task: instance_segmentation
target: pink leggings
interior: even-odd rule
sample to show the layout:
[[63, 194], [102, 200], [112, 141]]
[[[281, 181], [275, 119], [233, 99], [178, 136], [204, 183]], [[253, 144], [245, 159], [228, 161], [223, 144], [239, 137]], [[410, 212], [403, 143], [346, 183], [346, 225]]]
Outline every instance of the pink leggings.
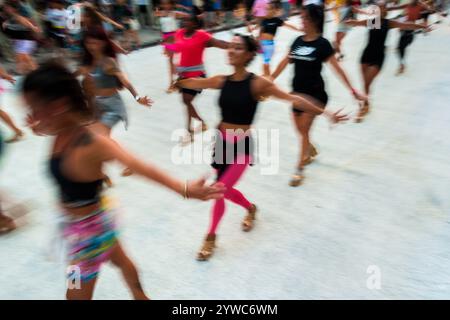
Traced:
[[[234, 164], [229, 165], [226, 170], [218, 180], [220, 182], [224, 183], [227, 190], [224, 196], [224, 198], [249, 210], [252, 205], [245, 197], [242, 193], [233, 187], [239, 180], [251, 162], [252, 159], [250, 155], [241, 155], [243, 156], [238, 156]], [[215, 201], [212, 212], [211, 220], [211, 224], [207, 235], [215, 235], [217, 227], [223, 216], [225, 211], [225, 199], [221, 199]]]

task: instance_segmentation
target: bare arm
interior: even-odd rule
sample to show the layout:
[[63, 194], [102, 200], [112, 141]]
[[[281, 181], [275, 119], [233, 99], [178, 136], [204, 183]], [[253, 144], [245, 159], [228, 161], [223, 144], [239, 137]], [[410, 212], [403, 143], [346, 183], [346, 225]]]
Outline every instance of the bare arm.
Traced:
[[272, 73], [271, 78], [274, 80], [280, 75], [289, 63], [290, 59], [288, 55], [278, 64], [278, 65], [274, 72]]
[[15, 83], [15, 79], [5, 70], [0, 66], [0, 78], [2, 78], [8, 81], [13, 84]]
[[229, 45], [229, 42], [221, 40], [215, 38], [211, 38], [207, 43], [207, 47], [214, 47], [222, 49], [228, 49]]
[[[136, 90], [129, 80], [125, 73], [122, 72], [119, 68], [116, 61], [115, 60], [111, 58], [106, 62], [105, 71], [106, 73], [110, 75], [114, 75], [127, 90], [132, 94], [135, 99], [139, 96]], [[139, 103], [146, 106], [151, 106], [152, 102], [147, 96], [143, 96], [145, 97], [141, 97], [136, 101]]]
[[205, 186], [205, 179], [201, 179], [187, 183], [169, 174], [154, 164], [145, 163], [124, 150], [120, 145], [108, 137], [96, 135], [93, 145], [96, 160], [102, 162], [116, 160], [136, 173], [151, 180], [156, 182], [181, 195], [203, 200], [223, 198], [224, 186], [220, 184], [213, 186]]
[[368, 20], [358, 20], [350, 19], [343, 22], [346, 24], [352, 26], [366, 26], [368, 22]]
[[208, 78], [193, 78], [178, 80], [175, 85], [178, 87], [182, 88], [191, 89], [221, 89], [223, 86], [224, 81], [226, 76], [220, 75]]
[[396, 10], [405, 9], [408, 5], [409, 4], [404, 4], [402, 5], [394, 6], [387, 8], [388, 11], [392, 11]]
[[392, 28], [398, 28], [404, 30], [411, 30], [426, 29], [427, 27], [427, 26], [423, 24], [419, 24], [404, 22], [402, 22], [391, 20], [389, 22], [389, 27]]
[[351, 92], [354, 97], [359, 100], [366, 100], [367, 98], [361, 94], [356, 91], [353, 87], [345, 72], [344, 71], [334, 55], [332, 55], [327, 61], [333, 68], [342, 80], [346, 86]]
[[335, 113], [332, 113], [325, 110], [305, 99], [301, 97], [296, 95], [290, 94], [282, 90], [273, 83], [263, 77], [259, 77], [258, 80], [262, 82], [261, 91], [265, 96], [269, 95], [282, 100], [292, 103], [294, 108], [298, 110], [310, 113], [316, 115], [320, 115], [322, 114], [328, 117], [331, 122], [338, 122], [348, 120], [347, 115], [339, 115], [339, 112]]
[[292, 30], [297, 31], [301, 31], [301, 29], [290, 23], [288, 23], [284, 22], [283, 25], [283, 27], [285, 27]]

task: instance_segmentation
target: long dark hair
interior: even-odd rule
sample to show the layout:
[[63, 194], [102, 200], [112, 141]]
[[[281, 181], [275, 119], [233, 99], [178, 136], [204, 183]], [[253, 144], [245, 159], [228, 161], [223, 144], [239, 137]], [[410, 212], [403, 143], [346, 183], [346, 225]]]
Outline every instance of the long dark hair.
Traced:
[[71, 111], [77, 112], [88, 120], [93, 119], [93, 114], [86, 97], [77, 78], [65, 67], [61, 64], [51, 61], [53, 62], [46, 62], [37, 69], [28, 74], [24, 80], [21, 88], [23, 93], [33, 93], [38, 97], [49, 103], [61, 99], [67, 99]]
[[324, 8], [321, 6], [313, 4], [310, 4], [303, 7], [303, 8], [307, 13], [309, 17], [315, 26], [317, 31], [322, 34], [324, 30], [324, 18], [325, 20], [324, 13]]
[[116, 59], [117, 56], [115, 51], [111, 40], [103, 29], [104, 28], [94, 27], [96, 28], [91, 28], [85, 32], [83, 42], [83, 51], [84, 51], [82, 63], [84, 65], [92, 65], [93, 61], [93, 57], [91, 53], [87, 49], [85, 45], [86, 38], [91, 38], [105, 42], [105, 46], [103, 52], [104, 56], [110, 57]]
[[259, 45], [257, 40], [252, 36], [251, 35], [247, 35], [236, 33], [235, 36], [240, 37], [243, 41], [245, 45], [246, 51], [251, 53], [253, 54], [252, 58], [248, 61], [246, 65], [249, 65], [253, 60], [257, 53], [259, 49]]

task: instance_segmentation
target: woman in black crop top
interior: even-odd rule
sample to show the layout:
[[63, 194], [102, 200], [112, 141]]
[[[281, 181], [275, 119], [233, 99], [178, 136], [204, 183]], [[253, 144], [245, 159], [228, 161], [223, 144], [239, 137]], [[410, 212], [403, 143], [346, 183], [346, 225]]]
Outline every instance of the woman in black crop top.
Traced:
[[[30, 112], [28, 123], [35, 133], [42, 135], [50, 135], [55, 137], [49, 168], [60, 193], [60, 205], [65, 221], [62, 226], [62, 232], [68, 245], [69, 260], [72, 271], [81, 276], [81, 288], [69, 287], [67, 291], [67, 299], [91, 299], [99, 271], [102, 264], [109, 261], [119, 267], [135, 299], [148, 299], [140, 284], [137, 271], [133, 263], [126, 255], [118, 238], [114, 219], [102, 198], [100, 181], [103, 177], [102, 167], [105, 163], [115, 160], [130, 168], [136, 173], [156, 182], [184, 196], [204, 200], [223, 197], [224, 187], [219, 183], [213, 186], [206, 186], [203, 179], [186, 183], [168, 174], [156, 166], [144, 163], [123, 149], [114, 141], [105, 135], [97, 134], [88, 125], [93, 118], [79, 83], [72, 73], [63, 67], [55, 65], [44, 65], [26, 77], [23, 84], [23, 95]], [[72, 273], [69, 278], [73, 279]]]
[[[361, 68], [364, 85], [365, 94], [369, 97], [371, 85], [380, 72], [385, 58], [385, 44], [389, 29], [398, 28], [405, 30], [415, 30], [428, 27], [425, 25], [410, 23], [404, 23], [397, 21], [386, 19], [387, 11], [385, 1], [379, 1], [377, 4], [381, 19], [351, 20], [346, 21], [347, 24], [353, 26], [365, 26], [369, 28], [369, 37], [368, 42], [361, 58]], [[369, 111], [369, 102], [367, 99], [361, 106], [356, 119], [357, 122], [361, 122], [365, 116]]]
[[[297, 38], [292, 45], [287, 56], [281, 62], [272, 76], [273, 79], [277, 78], [289, 63], [294, 64], [293, 92], [319, 104], [322, 109], [326, 107], [328, 100], [328, 96], [325, 90], [325, 85], [321, 74], [322, 66], [326, 61], [331, 65], [351, 92], [356, 99], [366, 99], [353, 88], [344, 71], [341, 67], [334, 54], [334, 50], [328, 40], [322, 37], [324, 20], [324, 11], [323, 7], [311, 4], [304, 7], [304, 9], [301, 14], [305, 34]], [[303, 113], [293, 108], [294, 121], [299, 134], [301, 138], [301, 152], [300, 157], [296, 171], [291, 178], [290, 185], [294, 187], [299, 186], [304, 179], [304, 167], [311, 162], [317, 154], [316, 150], [310, 142], [310, 132], [315, 116], [314, 114]]]
[[267, 4], [267, 13], [265, 18], [261, 22], [259, 26], [253, 27], [250, 25], [246, 26], [251, 33], [259, 27], [260, 30], [258, 38], [259, 42], [260, 42], [263, 59], [263, 75], [268, 77], [270, 74], [270, 62], [275, 51], [275, 44], [274, 39], [276, 35], [278, 28], [283, 26], [296, 31], [300, 31], [300, 29], [295, 26], [284, 21], [276, 15], [281, 10], [281, 3], [276, 1], [272, 1]]
[[[229, 76], [221, 75], [206, 79], [194, 78], [181, 80], [177, 82], [178, 87], [193, 89], [221, 89], [219, 101], [222, 118], [218, 128], [213, 162], [212, 166], [217, 170], [217, 180], [227, 187], [225, 198], [247, 209], [247, 214], [242, 224], [243, 231], [248, 231], [252, 229], [256, 214], [256, 206], [247, 200], [241, 192], [234, 188], [246, 169], [253, 161], [253, 149], [254, 145], [250, 131], [253, 123], [258, 103], [261, 97], [273, 96], [291, 103], [299, 110], [315, 114], [324, 114], [330, 117], [331, 122], [339, 122], [347, 119], [347, 116], [328, 112], [316, 105], [298, 96], [286, 93], [264, 77], [257, 76], [247, 71], [246, 67], [253, 59], [257, 51], [257, 42], [252, 37], [239, 35], [234, 37], [228, 50], [229, 63], [234, 67], [234, 73]], [[211, 257], [215, 245], [216, 231], [218, 225], [225, 212], [225, 204], [224, 199], [217, 199], [212, 210], [212, 222], [203, 245], [198, 255], [198, 260], [206, 260]]]

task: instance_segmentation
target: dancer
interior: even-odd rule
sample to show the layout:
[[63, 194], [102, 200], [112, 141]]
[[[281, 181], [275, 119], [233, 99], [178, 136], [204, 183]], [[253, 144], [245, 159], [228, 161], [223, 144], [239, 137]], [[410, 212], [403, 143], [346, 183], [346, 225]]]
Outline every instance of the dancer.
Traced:
[[[407, 4], [391, 7], [387, 10], [389, 11], [403, 9], [405, 9], [406, 21], [415, 23], [416, 21], [421, 19], [421, 15], [422, 11], [427, 10], [431, 11], [433, 9], [431, 7], [419, 0], [412, 0]], [[414, 30], [401, 30], [401, 34], [398, 45], [398, 52], [400, 60], [400, 65], [396, 75], [402, 75], [405, 71], [405, 56], [407, 47], [411, 45], [414, 39]]]
[[[2, 109], [0, 104], [0, 119], [15, 133], [13, 137], [4, 141], [6, 143], [11, 143], [16, 142], [22, 139], [23, 139], [24, 135], [23, 131], [19, 129], [9, 115], [3, 110]], [[15, 84], [15, 79], [10, 75], [0, 66], [0, 79], [4, 79], [11, 83], [11, 84]], [[0, 96], [3, 90], [0, 83]]]
[[172, 52], [166, 48], [166, 44], [173, 43], [174, 41], [175, 32], [178, 30], [178, 23], [177, 19], [186, 18], [189, 14], [182, 12], [176, 10], [176, 5], [174, 0], [163, 0], [160, 5], [161, 9], [157, 8], [156, 7], [155, 16], [159, 18], [160, 26], [161, 24], [162, 39], [164, 47], [164, 54], [168, 57], [169, 65], [169, 86], [166, 92], [169, 93], [176, 91], [176, 89], [173, 85], [174, 81], [174, 75], [176, 74], [176, 70], [173, 59], [173, 52]]
[[[276, 35], [278, 28], [283, 26], [296, 31], [302, 31], [295, 26], [284, 21], [277, 16], [278, 13], [281, 8], [281, 4], [276, 1], [272, 1], [267, 4], [266, 12], [267, 13], [265, 18], [261, 22], [260, 27], [260, 32], [258, 38], [261, 44], [262, 54], [264, 62], [263, 67], [263, 75], [269, 78], [270, 74], [270, 62], [273, 56], [275, 49], [275, 44], [274, 39]], [[251, 32], [257, 28], [250, 28]]]
[[63, 67], [49, 64], [42, 66], [27, 76], [23, 84], [23, 95], [29, 111], [28, 122], [35, 133], [55, 137], [49, 162], [50, 171], [59, 190], [62, 214], [65, 220], [62, 231], [69, 250], [69, 266], [75, 273], [68, 272], [70, 280], [79, 273], [81, 277], [81, 288], [68, 286], [66, 295], [67, 299], [92, 299], [99, 272], [102, 264], [109, 261], [119, 268], [132, 294], [135, 299], [148, 299], [142, 288], [135, 265], [126, 254], [118, 237], [116, 226], [111, 211], [103, 206], [101, 187], [103, 176], [102, 168], [106, 162], [117, 161], [130, 168], [136, 173], [158, 183], [187, 198], [206, 200], [223, 198], [224, 187], [220, 183], [206, 187], [204, 179], [184, 182], [170, 175], [153, 164], [147, 164], [136, 158], [107, 136], [96, 133], [88, 124], [92, 122], [93, 118], [80, 85], [72, 73]]
[[123, 87], [127, 89], [138, 103], [144, 106], [151, 106], [152, 102], [147, 96], [139, 96], [136, 90], [121, 70], [117, 62], [115, 50], [109, 38], [103, 29], [98, 28], [91, 29], [84, 34], [84, 44], [85, 50], [82, 65], [78, 70], [76, 75], [83, 75], [86, 86], [85, 90], [87, 91], [90, 97], [95, 97], [95, 105], [99, 119], [98, 128], [104, 135], [110, 135], [112, 129], [119, 121], [124, 121], [127, 128], [128, 118], [124, 103], [119, 93], [119, 89]]
[[356, 13], [360, 13], [365, 14], [366, 12], [357, 8], [354, 4], [355, 0], [346, 0], [342, 6], [335, 7], [339, 12], [339, 17], [335, 41], [333, 45], [336, 52], [338, 61], [340, 61], [345, 57], [341, 50], [341, 46], [342, 42], [350, 28], [345, 22], [345, 21], [350, 19], [354, 19]]
[[[221, 75], [205, 79], [194, 78], [179, 80], [176, 86], [192, 89], [217, 89], [221, 90], [219, 102], [222, 117], [218, 130], [212, 165], [217, 171], [217, 181], [222, 182], [227, 189], [224, 196], [228, 200], [241, 206], [248, 211], [242, 223], [242, 231], [249, 231], [253, 228], [256, 217], [256, 206], [247, 200], [243, 194], [234, 187], [238, 182], [247, 168], [253, 161], [253, 142], [251, 134], [251, 128], [260, 98], [272, 96], [292, 103], [295, 109], [318, 115], [323, 114], [329, 117], [331, 121], [335, 123], [347, 120], [347, 116], [337, 113], [331, 113], [299, 96], [289, 94], [283, 91], [266, 78], [254, 75], [248, 71], [246, 67], [253, 59], [257, 53], [258, 47], [256, 40], [250, 36], [238, 35], [233, 38], [228, 53], [229, 64], [234, 68], [234, 73], [229, 76]], [[211, 224], [203, 245], [196, 259], [201, 261], [208, 260], [212, 255], [215, 247], [217, 227], [225, 212], [225, 199], [218, 199], [213, 206]]]
[[23, 75], [35, 69], [37, 65], [33, 59], [32, 54], [36, 48], [35, 36], [42, 31], [40, 29], [31, 17], [31, 12], [29, 12], [28, 8], [17, 1], [6, 1], [3, 9], [8, 17], [6, 21], [0, 21], [4, 32], [12, 41], [15, 54], [16, 66], [16, 70], [18, 74]]
[[[180, 78], [206, 77], [206, 73], [203, 61], [203, 54], [206, 47], [214, 47], [224, 49], [228, 48], [228, 42], [214, 38], [210, 33], [200, 29], [202, 26], [202, 20], [196, 14], [192, 14], [184, 19], [184, 27], [175, 33], [175, 42], [166, 46], [167, 50], [180, 53], [180, 61], [177, 70]], [[187, 126], [188, 134], [181, 143], [187, 144], [193, 141], [195, 130], [192, 126], [192, 118], [198, 119], [201, 123], [201, 131], [207, 130], [207, 125], [197, 112], [193, 104], [193, 100], [197, 94], [201, 93], [201, 90], [193, 90], [184, 88], [181, 90], [183, 102], [187, 108]]]
[[[325, 85], [321, 73], [323, 63], [328, 62], [333, 68], [345, 85], [356, 99], [361, 100], [366, 98], [356, 91], [352, 86], [346, 74], [335, 57], [333, 48], [328, 40], [323, 37], [324, 13], [323, 7], [311, 4], [304, 7], [301, 14], [303, 25], [304, 35], [297, 38], [292, 45], [288, 54], [280, 63], [271, 78], [276, 79], [290, 62], [294, 64], [293, 93], [305, 95], [312, 101], [314, 101], [324, 109], [328, 101], [328, 96], [325, 90]], [[305, 113], [295, 109], [294, 108], [293, 113], [294, 122], [301, 139], [301, 147], [300, 158], [295, 172], [290, 181], [290, 185], [294, 187], [299, 186], [303, 181], [305, 177], [304, 172], [304, 167], [312, 162], [318, 154], [316, 148], [310, 143], [310, 132], [315, 118], [314, 114]]]
[[[367, 45], [361, 57], [361, 69], [364, 82], [364, 92], [368, 98], [370, 95], [370, 89], [373, 82], [380, 72], [385, 58], [385, 44], [388, 32], [391, 28], [398, 28], [402, 30], [411, 30], [426, 29], [427, 25], [404, 22], [400, 22], [388, 19], [386, 19], [387, 12], [386, 3], [383, 1], [378, 1], [377, 5], [379, 8], [380, 18], [378, 22], [376, 17], [374, 20], [349, 20], [345, 23], [351, 26], [376, 26], [369, 29], [369, 37]], [[368, 99], [361, 104], [356, 121], [361, 122], [370, 110]], [[379, 26], [375, 25], [379, 22]]]

